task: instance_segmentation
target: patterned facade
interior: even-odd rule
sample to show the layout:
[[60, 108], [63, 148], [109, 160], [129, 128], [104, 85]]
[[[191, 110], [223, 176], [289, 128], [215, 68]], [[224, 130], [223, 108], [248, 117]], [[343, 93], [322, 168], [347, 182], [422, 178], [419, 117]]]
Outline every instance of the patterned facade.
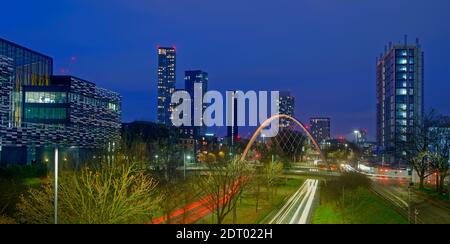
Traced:
[[[121, 98], [119, 94], [97, 87], [94, 83], [70, 76], [51, 76], [45, 84], [33, 84], [27, 83], [21, 84], [19, 89], [16, 89], [17, 83], [16, 75], [17, 71], [13, 57], [0, 55], [0, 114], [1, 118], [0, 129], [0, 166], [12, 164], [29, 164], [33, 162], [48, 162], [53, 148], [58, 147], [63, 155], [65, 151], [74, 153], [76, 158], [86, 158], [88, 154], [95, 152], [112, 152], [117, 148], [120, 140], [121, 118]], [[20, 103], [20, 114], [13, 108]], [[18, 96], [20, 101], [14, 100]], [[20, 122], [14, 118], [20, 118]]]

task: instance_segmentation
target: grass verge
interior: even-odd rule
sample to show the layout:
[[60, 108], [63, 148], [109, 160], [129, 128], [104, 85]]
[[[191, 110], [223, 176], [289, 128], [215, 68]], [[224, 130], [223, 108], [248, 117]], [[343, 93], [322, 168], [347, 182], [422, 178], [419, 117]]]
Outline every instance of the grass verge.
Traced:
[[[286, 200], [286, 199], [297, 191], [304, 181], [302, 178], [284, 178], [279, 181], [279, 183], [274, 191], [262, 188], [261, 191], [258, 205], [258, 209], [256, 209], [256, 196], [250, 192], [243, 195], [237, 207], [236, 212], [237, 219], [236, 224], [256, 224], [263, 223], [272, 212], [275, 209], [280, 207]], [[200, 224], [209, 224], [214, 223], [214, 217], [211, 215], [197, 222]], [[233, 224], [233, 213], [230, 213], [225, 219], [224, 224]]]
[[[345, 188], [338, 192], [330, 192], [327, 188], [331, 184], [326, 184], [321, 188], [320, 195], [320, 202], [314, 211], [312, 221], [313, 224], [407, 224], [407, 220], [393, 209], [387, 202], [372, 192], [366, 185], [345, 191]], [[336, 190], [336, 185], [332, 187]]]

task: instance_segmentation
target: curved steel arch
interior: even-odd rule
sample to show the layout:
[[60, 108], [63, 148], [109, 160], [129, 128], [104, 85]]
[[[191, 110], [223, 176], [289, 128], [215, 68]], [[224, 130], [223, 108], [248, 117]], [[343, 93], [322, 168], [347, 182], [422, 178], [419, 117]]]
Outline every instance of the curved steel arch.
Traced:
[[241, 161], [245, 160], [250, 150], [254, 143], [261, 133], [262, 130], [270, 125], [273, 120], [282, 118], [289, 119], [296, 123], [297, 125], [301, 127], [303, 131], [307, 134], [308, 138], [312, 141], [320, 155], [324, 163], [327, 163], [323, 153], [319, 145], [316, 140], [305, 126], [298, 120], [288, 115], [280, 114], [276, 115], [275, 115], [268, 119], [258, 128], [249, 142], [241, 157]]

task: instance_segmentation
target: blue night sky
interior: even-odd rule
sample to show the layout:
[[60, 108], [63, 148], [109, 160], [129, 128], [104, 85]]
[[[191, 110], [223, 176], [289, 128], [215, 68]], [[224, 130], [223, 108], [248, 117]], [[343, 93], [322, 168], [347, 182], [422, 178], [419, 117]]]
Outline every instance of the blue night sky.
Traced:
[[450, 85], [450, 1], [444, 0], [269, 0], [66, 0], [55, 1], [44, 0], [19, 0], [15, 1], [2, 1], [2, 20], [0, 24], [0, 36], [4, 38], [52, 56], [55, 61], [55, 74], [63, 72], [95, 82], [100, 86], [120, 92], [123, 97], [123, 121], [154, 120], [156, 108], [156, 45], [176, 45], [178, 52], [178, 88], [183, 86], [183, 71], [189, 69], [203, 69], [210, 74], [210, 89], [222, 90], [291, 90], [297, 98], [297, 117], [304, 122], [311, 116], [329, 116], [333, 118], [333, 135], [345, 135], [357, 128], [367, 128], [373, 138], [375, 127], [375, 58], [382, 52], [389, 41], [402, 41], [404, 34], [408, 34], [411, 42], [420, 37], [426, 56], [426, 108], [434, 107], [444, 114], [450, 114], [450, 100], [448, 95]]

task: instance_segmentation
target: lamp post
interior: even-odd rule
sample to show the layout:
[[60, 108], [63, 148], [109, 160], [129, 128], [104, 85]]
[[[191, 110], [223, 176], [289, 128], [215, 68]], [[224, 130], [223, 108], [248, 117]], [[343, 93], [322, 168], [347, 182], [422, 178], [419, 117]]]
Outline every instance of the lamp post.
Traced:
[[183, 157], [184, 165], [184, 180], [186, 180], [186, 159], [189, 160], [191, 159], [191, 156], [190, 155], [186, 155], [185, 152]]
[[355, 137], [355, 142], [358, 146], [359, 142], [359, 136], [360, 132], [357, 130], [354, 131]]
[[58, 159], [58, 155], [59, 153], [58, 148], [55, 148], [54, 154], [55, 158], [54, 169], [54, 179], [55, 183], [54, 188], [54, 223], [57, 224], [58, 224], [58, 168], [59, 164]]
[[155, 160], [156, 166], [155, 166], [159, 172], [159, 165], [158, 160], [159, 156], [157, 155], [153, 156], [155, 157]]
[[414, 183], [412, 182], [411, 181], [408, 187], [408, 221], [410, 225], [412, 222], [411, 218], [412, 206], [412, 190], [414, 186]]

